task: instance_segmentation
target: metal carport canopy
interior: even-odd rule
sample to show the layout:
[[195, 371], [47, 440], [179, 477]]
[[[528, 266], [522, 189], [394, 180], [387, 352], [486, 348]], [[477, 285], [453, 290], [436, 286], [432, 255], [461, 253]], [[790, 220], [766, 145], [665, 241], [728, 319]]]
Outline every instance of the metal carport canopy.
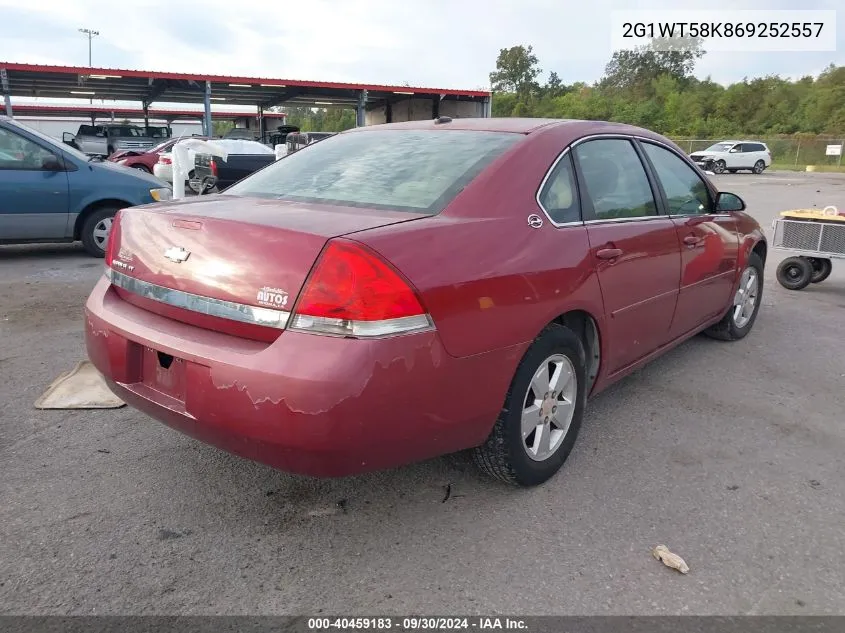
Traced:
[[11, 96], [26, 97], [98, 99], [141, 102], [145, 107], [154, 102], [195, 103], [204, 101], [207, 82], [210, 88], [210, 100], [221, 104], [248, 105], [264, 109], [279, 105], [334, 105], [356, 107], [363, 99], [366, 104], [387, 102], [412, 95], [454, 100], [467, 100], [485, 102], [490, 96], [490, 92], [482, 91], [296, 80], [252, 77], [208, 75], [106, 68], [97, 68], [0, 62], [0, 69], [5, 69], [8, 77], [8, 92]]
[[[139, 108], [100, 106], [102, 105], [56, 105], [22, 104], [17, 103], [13, 106], [15, 115], [24, 116], [70, 117], [83, 117], [108, 118], [112, 116], [117, 117], [136, 118], [143, 117], [144, 111]], [[147, 113], [150, 118], [169, 120], [195, 120], [203, 118], [204, 112], [200, 110], [182, 110], [150, 108]], [[211, 113], [213, 120], [234, 120], [246, 118], [254, 118], [257, 113], [242, 111], [215, 111]], [[268, 112], [262, 115], [268, 119], [283, 121], [285, 117], [284, 113]]]

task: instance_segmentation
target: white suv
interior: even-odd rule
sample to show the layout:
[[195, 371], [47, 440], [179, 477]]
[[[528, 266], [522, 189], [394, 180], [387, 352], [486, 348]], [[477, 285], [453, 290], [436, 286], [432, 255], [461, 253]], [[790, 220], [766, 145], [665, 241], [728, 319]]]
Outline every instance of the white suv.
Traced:
[[749, 170], [756, 174], [760, 174], [772, 164], [771, 152], [765, 143], [750, 141], [724, 141], [715, 144], [704, 150], [693, 153], [690, 156], [701, 168], [719, 174], [726, 172], [734, 173], [740, 170]]

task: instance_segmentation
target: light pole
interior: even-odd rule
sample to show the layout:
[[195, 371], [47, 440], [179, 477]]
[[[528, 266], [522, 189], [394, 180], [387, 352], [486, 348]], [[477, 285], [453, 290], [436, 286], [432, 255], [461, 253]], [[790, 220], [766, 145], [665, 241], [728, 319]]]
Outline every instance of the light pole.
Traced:
[[100, 32], [89, 29], [83, 28], [79, 28], [78, 31], [88, 36], [88, 50], [89, 54], [88, 59], [88, 64], [90, 68], [92, 65], [92, 41], [93, 37], [98, 36]]
[[[92, 41], [93, 37], [98, 36], [100, 32], [85, 28], [79, 28], [78, 31], [83, 34], [87, 35], [88, 39], [88, 65], [90, 69], [92, 66]], [[93, 98], [88, 101], [93, 105]]]

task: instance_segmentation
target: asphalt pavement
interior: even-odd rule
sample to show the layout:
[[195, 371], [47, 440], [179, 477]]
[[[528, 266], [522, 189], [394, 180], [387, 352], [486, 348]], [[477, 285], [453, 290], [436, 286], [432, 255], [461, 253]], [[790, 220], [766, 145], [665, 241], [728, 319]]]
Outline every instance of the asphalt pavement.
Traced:
[[[446, 458], [381, 473], [338, 480], [315, 480], [287, 475], [195, 442], [129, 408], [97, 411], [39, 411], [32, 404], [56, 376], [85, 358], [81, 308], [103, 264], [87, 257], [78, 246], [0, 246], [0, 597], [1, 614], [522, 614], [845, 614], [845, 356], [845, 262], [836, 262], [830, 279], [799, 292], [784, 291], [773, 277], [781, 253], [770, 253], [762, 308], [754, 330], [743, 342], [723, 343], [697, 336], [590, 402], [578, 443], [563, 470], [547, 484], [529, 491], [506, 487]], [[775, 173], [713, 176], [722, 189], [742, 195], [766, 230], [781, 209], [845, 204], [845, 175]], [[649, 552], [660, 543], [683, 556], [692, 570], [684, 576], [658, 563]]]

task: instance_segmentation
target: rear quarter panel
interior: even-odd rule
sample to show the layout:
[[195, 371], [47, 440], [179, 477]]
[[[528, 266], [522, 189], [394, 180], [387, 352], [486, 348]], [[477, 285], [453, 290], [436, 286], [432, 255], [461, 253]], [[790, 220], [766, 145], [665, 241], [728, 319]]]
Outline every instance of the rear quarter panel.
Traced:
[[[546, 325], [564, 312], [577, 309], [591, 314], [601, 328], [603, 309], [597, 278], [593, 268], [586, 231], [583, 225], [554, 228], [536, 202], [536, 192], [546, 172], [573, 136], [558, 128], [543, 129], [525, 138], [474, 180], [440, 215], [352, 236], [383, 254], [415, 285], [434, 321], [448, 353], [459, 358], [514, 345], [528, 345]], [[539, 214], [545, 221], [540, 229], [531, 228], [526, 221], [530, 214]]]

